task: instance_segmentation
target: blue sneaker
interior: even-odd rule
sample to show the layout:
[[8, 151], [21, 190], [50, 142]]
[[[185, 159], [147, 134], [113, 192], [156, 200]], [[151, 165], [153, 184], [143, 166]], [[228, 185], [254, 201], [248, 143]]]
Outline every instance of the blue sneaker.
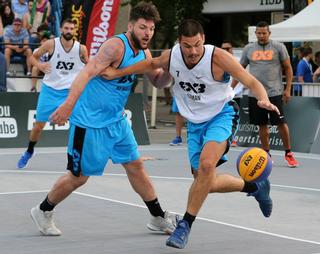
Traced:
[[169, 145], [172, 146], [178, 146], [183, 144], [182, 139], [180, 136], [178, 136], [174, 138]]
[[168, 246], [170, 246], [176, 248], [183, 249], [186, 245], [188, 241], [188, 237], [190, 232], [190, 228], [188, 222], [184, 220], [180, 220], [176, 228], [173, 232], [171, 236], [167, 239], [166, 244]]
[[248, 196], [254, 196], [257, 201], [258, 201], [260, 208], [262, 212], [265, 217], [269, 217], [271, 215], [273, 204], [272, 200], [270, 197], [270, 183], [268, 179], [265, 180], [257, 183], [258, 190], [252, 193], [249, 193]]
[[26, 167], [28, 163], [28, 162], [33, 155], [33, 152], [32, 154], [26, 151], [21, 157], [18, 162], [17, 167], [21, 169]]

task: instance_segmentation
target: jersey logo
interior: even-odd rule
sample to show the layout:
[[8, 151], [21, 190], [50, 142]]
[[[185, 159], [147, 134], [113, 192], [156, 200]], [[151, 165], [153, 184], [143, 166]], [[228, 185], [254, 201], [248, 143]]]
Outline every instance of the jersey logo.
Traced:
[[274, 54], [273, 50], [267, 50], [265, 51], [259, 50], [252, 52], [252, 60], [255, 61], [262, 61], [260, 60], [271, 61], [273, 58], [273, 54]]
[[134, 78], [134, 75], [128, 75], [123, 77], [117, 82], [120, 83], [124, 83], [128, 82], [132, 83]]
[[74, 66], [74, 63], [72, 62], [68, 62], [58, 61], [56, 67], [56, 69], [63, 70], [72, 70]]
[[206, 85], [204, 84], [195, 83], [191, 84], [190, 82], [186, 82], [180, 81], [179, 84], [182, 89], [187, 92], [193, 91], [193, 92], [197, 94], [200, 93], [204, 93], [205, 91]]

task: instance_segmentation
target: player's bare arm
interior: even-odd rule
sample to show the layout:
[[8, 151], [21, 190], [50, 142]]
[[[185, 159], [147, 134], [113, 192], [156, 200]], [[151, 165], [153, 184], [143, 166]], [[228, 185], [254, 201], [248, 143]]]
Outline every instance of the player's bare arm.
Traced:
[[267, 93], [262, 84], [254, 77], [243, 68], [234, 57], [223, 50], [219, 48], [216, 48], [214, 53], [213, 64], [213, 73], [217, 72], [214, 68], [220, 68], [224, 71], [228, 72], [231, 76], [238, 80], [244, 85], [249, 88], [258, 100], [258, 105], [269, 110], [276, 111], [279, 115], [279, 111], [277, 107], [270, 103]]
[[105, 78], [109, 79], [113, 79], [132, 74], [141, 74], [146, 73], [151, 82], [157, 87], [161, 87], [167, 85], [171, 78], [171, 77], [167, 71], [169, 62], [170, 52], [169, 50], [165, 51], [158, 57], [152, 58], [149, 50], [146, 50], [146, 60], [140, 62], [122, 69], [108, 68], [104, 70], [102, 74]]
[[[148, 77], [152, 84], [158, 88], [162, 88], [168, 85], [168, 84], [172, 79], [171, 75], [169, 73], [169, 68], [170, 50], [165, 50], [167, 51], [162, 52], [161, 56], [156, 59], [158, 60], [153, 61], [151, 60], [152, 68], [153, 70], [150, 71], [146, 73], [147, 77]], [[148, 49], [146, 53], [147, 59], [148, 59], [152, 59], [151, 53]]]
[[44, 63], [41, 63], [39, 59], [40, 59], [40, 57], [46, 53], [50, 54], [49, 55], [53, 54], [54, 48], [54, 39], [51, 39], [47, 41], [42, 45], [31, 55], [30, 60], [31, 64], [35, 66], [41, 71], [45, 73], [49, 73], [51, 71], [51, 67], [49, 63], [48, 62]]
[[100, 48], [96, 56], [88, 62], [84, 69], [80, 72], [72, 83], [70, 91], [68, 96], [65, 102], [54, 112], [50, 118], [52, 122], [62, 125], [66, 123], [71, 113], [73, 108], [85, 87], [90, 79], [99, 74], [101, 71], [109, 66], [113, 66], [120, 63], [124, 51], [122, 43], [119, 43], [119, 39], [113, 38], [104, 43]]
[[81, 45], [80, 52], [80, 58], [82, 62], [86, 64], [86, 62], [87, 64], [89, 59], [88, 57], [88, 53], [87, 49], [85, 45]]

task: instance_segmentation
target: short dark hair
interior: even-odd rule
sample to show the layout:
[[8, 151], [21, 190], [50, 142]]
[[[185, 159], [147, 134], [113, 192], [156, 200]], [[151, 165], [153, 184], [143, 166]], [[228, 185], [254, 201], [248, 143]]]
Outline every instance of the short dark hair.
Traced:
[[131, 9], [130, 14], [129, 20], [133, 22], [137, 21], [140, 18], [142, 18], [146, 20], [151, 20], [155, 22], [153, 23], [157, 23], [161, 20], [160, 15], [158, 11], [156, 6], [151, 2], [147, 2], [141, 1], [143, 2], [140, 2]]
[[204, 31], [202, 26], [198, 21], [191, 19], [186, 19], [182, 21], [178, 28], [178, 36], [180, 40], [182, 36], [188, 37], [192, 37], [195, 36], [200, 33], [202, 36], [204, 33]]
[[256, 28], [262, 28], [267, 27], [269, 31], [269, 23], [265, 21], [259, 21], [256, 26]]
[[311, 52], [313, 52], [311, 47], [304, 47], [303, 53], [303, 57], [305, 57], [311, 54], [313, 53]]
[[232, 40], [226, 39], [224, 40], [223, 40], [222, 44], [227, 43], [231, 45], [232, 46], [233, 46], [232, 42], [230, 41]]
[[74, 22], [71, 18], [67, 18], [63, 20], [61, 24], [61, 28], [65, 25], [63, 24], [70, 23], [76, 25], [75, 20]]

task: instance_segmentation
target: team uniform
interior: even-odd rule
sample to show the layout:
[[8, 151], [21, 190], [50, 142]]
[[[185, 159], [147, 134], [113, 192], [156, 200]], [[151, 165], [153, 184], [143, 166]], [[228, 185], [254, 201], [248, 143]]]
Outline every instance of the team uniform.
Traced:
[[49, 56], [49, 60], [48, 61], [51, 66], [51, 72], [46, 74], [43, 79], [41, 92], [38, 101], [36, 118], [37, 122], [46, 122], [49, 120], [49, 116], [64, 102], [67, 97], [70, 87], [77, 74], [82, 70], [85, 65], [80, 56], [81, 52], [81, 46], [79, 42], [75, 41], [72, 48], [67, 52], [64, 48], [61, 43], [60, 38], [54, 38], [54, 50], [53, 54]]
[[283, 43], [270, 40], [268, 44], [264, 45], [261, 45], [257, 42], [247, 45], [244, 49], [240, 62], [242, 65], [246, 65], [250, 64], [249, 72], [262, 83], [267, 92], [270, 102], [278, 107], [280, 113], [280, 117], [275, 111], [271, 111], [261, 108], [257, 105], [257, 99], [255, 99], [250, 91], [249, 95], [249, 115], [251, 124], [262, 125], [268, 124], [269, 120], [271, 125], [277, 125], [281, 123], [286, 123], [286, 121], [283, 112], [283, 107], [282, 96], [283, 92], [282, 75], [282, 69], [281, 62], [289, 58], [288, 53]]
[[[138, 146], [124, 112], [124, 108], [131, 90], [135, 75], [131, 75], [111, 80], [107, 80], [100, 76], [96, 76], [90, 80], [76, 104], [70, 119], [71, 126], [68, 145], [68, 169], [76, 176], [82, 175], [86, 176], [95, 175], [102, 175], [106, 163], [110, 159], [115, 163], [127, 163], [138, 159], [140, 156], [137, 150]], [[140, 49], [136, 56], [131, 47], [127, 38], [123, 33], [115, 36], [121, 40], [124, 45], [125, 50], [123, 58], [118, 68], [124, 68], [143, 60], [146, 58], [144, 51]]]
[[[220, 143], [226, 140], [230, 143], [236, 130], [239, 119], [238, 108], [237, 104], [233, 102], [234, 92], [228, 83], [227, 77], [222, 81], [218, 81], [214, 79], [212, 71], [212, 60], [215, 47], [211, 45], [204, 45], [205, 49], [204, 54], [198, 63], [191, 69], [187, 67], [182, 56], [180, 45], [178, 44], [172, 48], [170, 58], [169, 67], [169, 71], [175, 82], [173, 87], [173, 91], [178, 109], [180, 113], [188, 122], [187, 129], [189, 158], [191, 166], [194, 170], [198, 170], [200, 155], [205, 144], [210, 141], [214, 141]], [[218, 163], [220, 164], [226, 161], [226, 156], [223, 156]]]

